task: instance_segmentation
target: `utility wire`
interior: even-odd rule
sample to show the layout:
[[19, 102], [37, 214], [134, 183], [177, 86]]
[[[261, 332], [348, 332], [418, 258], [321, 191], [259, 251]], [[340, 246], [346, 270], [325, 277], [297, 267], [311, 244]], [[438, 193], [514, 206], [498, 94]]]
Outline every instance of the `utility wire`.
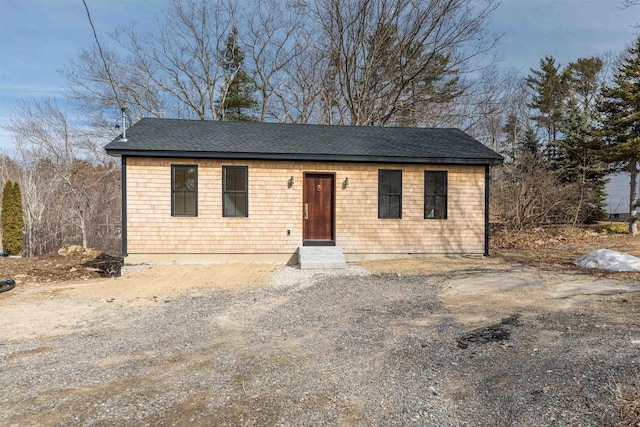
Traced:
[[112, 77], [108, 66], [106, 61], [100, 44], [97, 35], [94, 25], [91, 18], [89, 10], [87, 4], [85, 0], [83, 0], [83, 4], [84, 4], [90, 25], [92, 29], [95, 41], [97, 46], [105, 68], [105, 70], [111, 86], [114, 92], [115, 97], [119, 107], [124, 115], [124, 108], [121, 102], [116, 89], [115, 84]]

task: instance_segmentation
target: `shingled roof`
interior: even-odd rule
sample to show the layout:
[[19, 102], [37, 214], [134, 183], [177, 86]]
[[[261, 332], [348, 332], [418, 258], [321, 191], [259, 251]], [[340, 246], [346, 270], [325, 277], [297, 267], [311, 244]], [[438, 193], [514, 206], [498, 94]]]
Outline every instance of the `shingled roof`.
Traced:
[[210, 158], [328, 161], [462, 164], [494, 165], [502, 163], [503, 157], [460, 130], [446, 128], [395, 128], [288, 124], [270, 123], [144, 118], [128, 128], [126, 133], [127, 141], [122, 141], [120, 136], [104, 147], [109, 155], [120, 156]]

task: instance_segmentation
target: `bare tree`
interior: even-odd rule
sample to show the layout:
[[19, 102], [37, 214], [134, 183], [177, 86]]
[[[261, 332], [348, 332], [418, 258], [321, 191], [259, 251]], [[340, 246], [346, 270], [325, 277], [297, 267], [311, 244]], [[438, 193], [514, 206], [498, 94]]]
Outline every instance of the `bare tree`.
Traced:
[[[135, 120], [146, 116], [195, 118], [204, 120], [218, 118], [219, 90], [223, 77], [219, 55], [229, 31], [233, 26], [235, 15], [235, 2], [199, 0], [172, 0], [169, 7], [157, 20], [157, 31], [149, 33], [138, 32], [134, 26], [120, 27], [111, 35], [116, 48], [106, 49], [105, 58], [121, 101]], [[76, 99], [81, 100], [90, 111], [102, 112], [119, 106], [97, 46], [92, 46], [81, 51], [77, 59], [63, 72], [70, 82], [73, 95]]]
[[624, 10], [625, 9], [632, 6], [640, 5], [640, 0], [622, 0], [621, 6]]
[[[14, 117], [10, 119], [7, 129], [13, 132], [22, 169], [21, 182], [27, 221], [27, 254], [36, 254], [43, 247], [49, 248], [47, 242], [65, 243], [65, 238], [72, 234], [76, 234], [84, 248], [89, 246], [90, 224], [101, 208], [97, 202], [107, 194], [114, 194], [104, 185], [108, 180], [110, 188], [118, 176], [116, 164], [105, 155], [92, 137], [92, 133], [79, 126], [72, 124], [67, 115], [58, 105], [54, 98], [40, 102], [23, 102], [16, 108]], [[44, 231], [44, 225], [51, 228]]]
[[274, 92], [273, 96], [274, 100], [273, 115], [278, 122], [305, 123], [332, 123], [324, 118], [326, 110], [322, 108], [329, 104], [321, 97], [328, 92], [323, 87], [323, 77], [326, 71], [326, 67], [323, 63], [324, 59], [321, 53], [315, 50], [307, 49], [300, 55], [295, 57], [284, 69], [283, 79]]
[[493, 66], [482, 72], [477, 79], [469, 84], [465, 94], [454, 101], [455, 109], [443, 113], [442, 121], [452, 126], [459, 127], [494, 150], [508, 158], [513, 158], [519, 140], [529, 124], [530, 111], [527, 105], [527, 91], [521, 77], [513, 70], [503, 71], [497, 67]]
[[465, 89], [460, 84], [460, 76], [471, 68], [471, 63], [492, 48], [496, 40], [487, 30], [488, 19], [497, 4], [492, 0], [472, 3], [461, 0], [431, 0], [418, 2], [407, 0], [318, 0], [304, 2], [305, 9], [322, 34], [319, 49], [323, 52], [328, 67], [323, 89], [331, 91], [326, 97], [337, 120], [331, 120], [353, 125], [421, 124], [415, 113], [423, 113], [428, 106], [453, 99]]
[[0, 186], [4, 187], [7, 180], [11, 179], [16, 176], [20, 169], [20, 167], [12, 158], [5, 154], [0, 147]]
[[303, 38], [305, 34], [303, 16], [294, 9], [277, 0], [263, 0], [255, 3], [254, 8], [245, 10], [241, 18], [246, 24], [246, 30], [241, 36], [241, 40], [250, 57], [251, 75], [261, 96], [260, 107], [260, 121], [266, 121], [267, 117], [277, 119], [280, 115], [273, 98], [277, 97], [276, 93], [282, 93], [288, 90], [286, 70], [296, 58], [303, 54], [308, 45]]
[[540, 154], [522, 152], [516, 162], [509, 162], [495, 171], [491, 194], [491, 222], [498, 224], [509, 231], [518, 231], [534, 226], [563, 223], [568, 223], [572, 221], [578, 190], [575, 184], [562, 182], [557, 173], [548, 169], [546, 162]]
[[[265, 0], [238, 5], [236, 0], [173, 0], [169, 8], [159, 19], [156, 33], [141, 33], [132, 26], [119, 28], [113, 36], [113, 48], [105, 48], [106, 69], [97, 47], [85, 49], [66, 71], [75, 97], [85, 102], [91, 111], [103, 112], [118, 106], [108, 75], [114, 76], [116, 91], [135, 120], [144, 116], [218, 119], [225, 94], [225, 76], [220, 56], [230, 29], [236, 28], [247, 60], [246, 65], [259, 91], [260, 120], [362, 125], [424, 125], [443, 124], [441, 117], [449, 113], [458, 114], [460, 110], [453, 101], [470, 88], [464, 76], [482, 67], [482, 60], [495, 44], [496, 38], [487, 30], [488, 20], [497, 5], [497, 0], [300, 0], [288, 2]], [[442, 115], [435, 118], [431, 111]]]

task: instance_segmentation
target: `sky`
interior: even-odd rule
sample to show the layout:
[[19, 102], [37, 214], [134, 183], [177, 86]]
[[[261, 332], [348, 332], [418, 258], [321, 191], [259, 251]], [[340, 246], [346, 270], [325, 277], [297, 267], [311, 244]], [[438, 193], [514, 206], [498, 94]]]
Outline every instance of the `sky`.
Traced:
[[[0, 0], [0, 150], [10, 153], [12, 145], [10, 133], [3, 128], [19, 100], [57, 96], [60, 101], [68, 90], [67, 83], [59, 72], [77, 53], [80, 48], [88, 46], [93, 42], [93, 36], [82, 0]], [[493, 17], [491, 27], [493, 31], [503, 35], [498, 48], [502, 56], [502, 67], [515, 69], [523, 75], [529, 74], [529, 68], [538, 68], [540, 59], [546, 55], [553, 55], [562, 66], [581, 57], [588, 57], [609, 52], [620, 52], [633, 41], [638, 29], [632, 26], [640, 23], [640, 6], [621, 9], [622, 0], [503, 0]], [[166, 7], [167, 0], [86, 0], [99, 38], [104, 43], [108, 43], [108, 33], [117, 26], [135, 22], [141, 28], [154, 28], [156, 15]], [[627, 204], [628, 195], [618, 194], [618, 189], [628, 190], [629, 183], [620, 178], [612, 181], [610, 193], [616, 193], [610, 202], [612, 206], [620, 205], [620, 197]]]

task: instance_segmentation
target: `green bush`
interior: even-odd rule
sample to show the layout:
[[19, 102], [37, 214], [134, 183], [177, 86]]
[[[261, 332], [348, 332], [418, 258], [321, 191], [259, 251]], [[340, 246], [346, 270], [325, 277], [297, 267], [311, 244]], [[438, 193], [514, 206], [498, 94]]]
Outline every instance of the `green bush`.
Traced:
[[624, 223], [617, 223], [603, 224], [599, 225], [597, 229], [601, 232], [605, 232], [609, 234], [628, 234], [629, 230], [628, 223]]
[[12, 255], [17, 255], [21, 253], [23, 245], [23, 234], [24, 220], [21, 193], [18, 182], [13, 183], [9, 179], [5, 184], [2, 196], [2, 209], [1, 213], [2, 231], [2, 240], [3, 250]]

